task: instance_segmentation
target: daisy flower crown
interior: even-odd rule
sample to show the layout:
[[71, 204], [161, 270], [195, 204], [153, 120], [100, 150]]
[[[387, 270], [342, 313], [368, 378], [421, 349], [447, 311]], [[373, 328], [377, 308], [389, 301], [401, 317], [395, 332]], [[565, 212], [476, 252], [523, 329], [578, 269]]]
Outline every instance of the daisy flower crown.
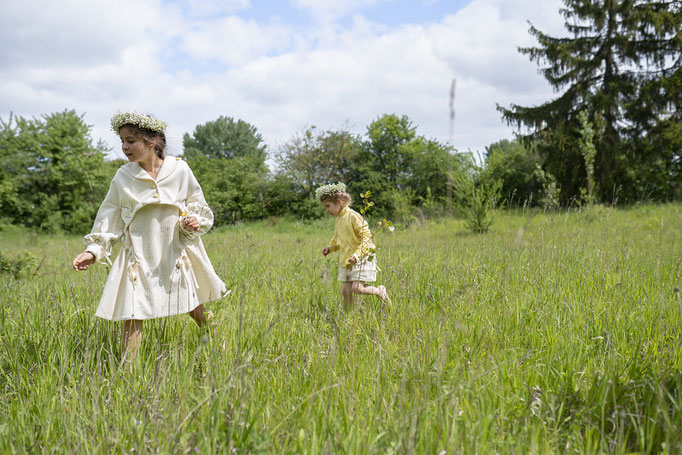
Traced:
[[325, 196], [341, 192], [346, 192], [346, 184], [339, 182], [335, 184], [330, 184], [324, 185], [316, 189], [315, 193], [316, 199], [321, 200]]
[[127, 124], [136, 126], [156, 132], [163, 132], [167, 126], [166, 122], [156, 119], [149, 115], [137, 113], [133, 110], [129, 110], [124, 112], [118, 111], [111, 119], [111, 124], [112, 130], [118, 133], [121, 127]]

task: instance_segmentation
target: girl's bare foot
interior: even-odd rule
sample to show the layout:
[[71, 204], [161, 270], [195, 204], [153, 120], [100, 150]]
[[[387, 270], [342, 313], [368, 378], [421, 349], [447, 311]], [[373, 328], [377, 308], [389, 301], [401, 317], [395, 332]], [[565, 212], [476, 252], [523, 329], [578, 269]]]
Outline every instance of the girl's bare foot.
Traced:
[[381, 300], [389, 304], [391, 304], [392, 303], [387, 293], [385, 286], [381, 285], [376, 288], [379, 290], [379, 295], [378, 295]]

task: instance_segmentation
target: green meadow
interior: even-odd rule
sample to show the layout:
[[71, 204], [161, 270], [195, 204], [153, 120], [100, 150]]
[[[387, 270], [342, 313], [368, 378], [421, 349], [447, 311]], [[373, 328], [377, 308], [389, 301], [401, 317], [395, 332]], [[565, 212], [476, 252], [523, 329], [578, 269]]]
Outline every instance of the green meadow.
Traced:
[[352, 311], [343, 310], [334, 257], [319, 254], [333, 233], [333, 218], [307, 222], [282, 219], [218, 228], [203, 238], [216, 270], [233, 294], [207, 306], [216, 314], [208, 331], [199, 330], [189, 317], [182, 316], [145, 322], [139, 355], [133, 367], [121, 358], [120, 324], [95, 318], [94, 313], [107, 272], [103, 264], [77, 274], [69, 264], [82, 247], [80, 237], [37, 235], [9, 229], [0, 233], [0, 249], [7, 258], [28, 251], [38, 260], [15, 278], [8, 271], [0, 275], [0, 453], [407, 453], [427, 454], [520, 453], [682, 453], [682, 203], [553, 212], [522, 210], [496, 212], [493, 227], [487, 234], [467, 234], [463, 220], [445, 219], [402, 225], [377, 235], [380, 284], [385, 284], [393, 301], [390, 307], [371, 297], [360, 299]]

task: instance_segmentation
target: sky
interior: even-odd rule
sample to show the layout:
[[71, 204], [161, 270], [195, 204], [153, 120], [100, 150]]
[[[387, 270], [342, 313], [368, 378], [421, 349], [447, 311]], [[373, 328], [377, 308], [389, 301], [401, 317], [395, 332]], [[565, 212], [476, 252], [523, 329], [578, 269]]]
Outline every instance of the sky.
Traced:
[[[557, 96], [538, 72], [538, 66], [516, 48], [538, 44], [528, 32], [529, 22], [547, 34], [565, 36], [560, 0], [89, 0], [0, 0], [0, 117], [6, 122], [11, 114], [32, 118], [67, 109], [76, 111], [92, 128], [93, 141], [101, 139], [111, 147], [110, 157], [122, 158], [117, 135], [109, 129], [110, 118], [116, 111], [132, 109], [151, 114], [167, 122], [168, 154], [182, 154], [182, 136], [199, 125], [223, 116], [244, 120], [257, 128], [270, 152], [275, 152], [294, 136], [312, 125], [319, 130], [347, 130], [364, 136], [368, 125], [383, 114], [407, 115], [417, 129], [417, 134], [452, 145], [457, 151], [483, 152], [490, 143], [514, 137], [514, 130], [504, 123], [495, 105], [537, 105]], [[450, 124], [450, 90], [455, 79], [454, 124]]]

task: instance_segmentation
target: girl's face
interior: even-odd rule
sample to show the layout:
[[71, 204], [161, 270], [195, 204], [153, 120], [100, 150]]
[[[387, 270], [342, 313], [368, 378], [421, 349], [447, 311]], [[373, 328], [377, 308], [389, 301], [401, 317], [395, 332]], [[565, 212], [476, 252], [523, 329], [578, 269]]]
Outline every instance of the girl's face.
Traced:
[[333, 216], [337, 216], [340, 211], [346, 206], [341, 200], [326, 200], [322, 202], [322, 203], [327, 213]]
[[154, 148], [154, 144], [146, 141], [137, 134], [127, 125], [120, 128], [119, 133], [121, 140], [123, 152], [130, 162], [145, 162], [153, 158], [156, 154]]

